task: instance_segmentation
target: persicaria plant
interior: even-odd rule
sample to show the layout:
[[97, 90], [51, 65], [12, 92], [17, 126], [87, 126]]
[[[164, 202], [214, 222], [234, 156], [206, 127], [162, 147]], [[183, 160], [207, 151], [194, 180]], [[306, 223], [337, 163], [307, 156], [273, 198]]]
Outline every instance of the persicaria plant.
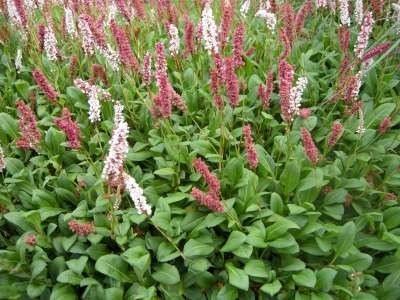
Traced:
[[0, 299], [288, 299], [312, 300], [323, 299], [398, 299], [400, 294], [400, 198], [400, 54], [400, 2], [375, 0], [185, 1], [180, 0], [50, 1], [7, 0], [1, 4], [0, 15]]

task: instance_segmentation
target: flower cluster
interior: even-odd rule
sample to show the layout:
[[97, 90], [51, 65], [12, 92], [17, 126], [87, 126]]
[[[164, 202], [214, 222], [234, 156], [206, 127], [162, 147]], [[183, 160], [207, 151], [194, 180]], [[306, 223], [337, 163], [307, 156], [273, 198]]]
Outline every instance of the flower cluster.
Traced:
[[37, 242], [36, 236], [34, 234], [30, 234], [28, 235], [24, 238], [24, 242], [28, 245], [31, 246], [35, 246]]
[[50, 61], [54, 61], [57, 60], [58, 53], [57, 42], [56, 38], [52, 29], [49, 25], [45, 28], [44, 41], [44, 49], [46, 53], [47, 57]]
[[238, 106], [239, 102], [239, 89], [238, 80], [235, 71], [235, 64], [234, 59], [233, 57], [229, 57], [225, 59], [225, 82], [227, 89], [227, 91], [231, 106], [234, 107]]
[[73, 219], [68, 222], [69, 229], [74, 233], [80, 236], [87, 236], [92, 233], [93, 233], [95, 228], [93, 223], [91, 222], [87, 223], [83, 223], [76, 221], [78, 220]]
[[366, 12], [366, 13], [363, 20], [360, 31], [357, 38], [357, 43], [355, 44], [354, 51], [355, 55], [361, 60], [363, 56], [368, 43], [370, 32], [371, 34], [373, 24], [372, 13], [370, 12]]
[[143, 65], [142, 74], [143, 82], [148, 86], [149, 86], [152, 80], [153, 75], [152, 72], [152, 57], [150, 52], [148, 51], [147, 51], [143, 59]]
[[206, 164], [201, 158], [197, 158], [193, 163], [193, 167], [194, 167], [196, 171], [200, 173], [208, 185], [209, 187], [209, 191], [207, 194], [201, 191], [195, 187], [193, 188], [191, 193], [194, 198], [201, 204], [207, 207], [211, 210], [217, 212], [223, 212], [224, 208], [222, 203], [219, 198], [220, 190], [220, 183], [218, 179], [210, 172]]
[[240, 12], [243, 17], [247, 16], [250, 6], [250, 0], [245, 0], [241, 6], [240, 11]]
[[113, 35], [116, 41], [117, 47], [118, 47], [119, 57], [122, 62], [125, 66], [126, 68], [135, 70], [133, 71], [138, 71], [139, 69], [139, 65], [132, 51], [129, 40], [124, 31], [116, 24], [115, 20], [111, 20], [110, 27]]
[[210, 53], [213, 52], [218, 52], [218, 45], [217, 40], [218, 36], [217, 27], [214, 18], [211, 6], [212, 1], [208, 0], [207, 0], [203, 9], [201, 17], [201, 34], [205, 49], [209, 51]]
[[305, 77], [299, 77], [297, 81], [296, 86], [292, 87], [290, 91], [289, 100], [289, 107], [292, 120], [294, 116], [299, 115], [300, 111], [301, 101], [303, 93], [307, 85], [308, 81], [309, 80]]
[[74, 79], [74, 83], [82, 92], [86, 94], [88, 98], [89, 108], [89, 120], [93, 123], [101, 120], [100, 113], [101, 113], [100, 108], [100, 98], [107, 100], [111, 99], [111, 96], [109, 92], [95, 85], [92, 85], [86, 81], [79, 79]]
[[72, 37], [75, 37], [76, 35], [76, 29], [75, 22], [72, 10], [67, 6], [64, 7], [65, 13], [65, 25], [67, 33]]
[[235, 67], [238, 67], [244, 65], [244, 63], [242, 59], [243, 51], [244, 36], [244, 32], [245, 28], [243, 23], [240, 23], [237, 27], [235, 31], [233, 43], [233, 52]]
[[124, 180], [123, 166], [128, 150], [129, 146], [127, 140], [129, 129], [127, 122], [124, 119], [122, 113], [123, 107], [118, 101], [114, 106], [115, 113], [114, 118], [114, 127], [111, 139], [109, 143], [110, 147], [109, 152], [105, 160], [102, 176], [108, 183], [112, 187], [123, 186]]
[[57, 91], [53, 88], [44, 75], [39, 69], [32, 70], [32, 74], [36, 82], [47, 98], [53, 103], [57, 102], [58, 95]]
[[305, 150], [307, 156], [310, 161], [314, 164], [316, 164], [318, 161], [318, 150], [314, 142], [310, 133], [306, 128], [302, 127], [300, 130], [302, 140]]
[[292, 120], [291, 108], [290, 103], [290, 94], [292, 86], [293, 78], [294, 71], [292, 66], [284, 60], [281, 60], [279, 64], [279, 89], [280, 99], [281, 111], [283, 119], [288, 122]]
[[180, 40], [178, 30], [176, 26], [172, 24], [169, 24], [168, 26], [169, 44], [169, 50], [172, 56], [174, 56], [178, 55], [179, 51]]
[[363, 4], [363, 0], [355, 0], [354, 9], [354, 14], [355, 20], [357, 23], [357, 24], [361, 25], [363, 20], [364, 11]]
[[271, 70], [268, 74], [266, 81], [266, 85], [265, 86], [261, 84], [260, 85], [258, 89], [258, 94], [263, 104], [264, 111], [265, 109], [266, 111], [269, 107], [270, 103], [270, 99], [273, 89], [273, 74]]
[[390, 127], [391, 125], [391, 118], [389, 116], [385, 116], [382, 120], [379, 126], [379, 133], [382, 134], [386, 133]]
[[185, 48], [185, 52], [184, 50], [185, 56], [188, 56], [190, 54], [194, 53], [195, 49], [194, 42], [194, 28], [193, 24], [190, 20], [187, 14], [185, 14], [184, 19], [184, 32]]
[[229, 0], [224, 0], [223, 3], [223, 10], [221, 23], [220, 28], [220, 42], [221, 48], [225, 48], [224, 47], [227, 41], [231, 27], [233, 18], [233, 10], [232, 5]]
[[[266, 25], [269, 30], [273, 32], [274, 32], [276, 26], [277, 20], [276, 14], [274, 12], [270, 11], [270, 5], [261, 5], [258, 11], [255, 13], [255, 17], [259, 17], [265, 20]], [[265, 2], [268, 3], [270, 2]]]
[[0, 144], [0, 172], [2, 172], [5, 168], [6, 167], [5, 164], [4, 152], [2, 147], [1, 146]]
[[15, 59], [15, 67], [18, 73], [21, 71], [22, 67], [22, 50], [19, 48], [17, 51]]
[[350, 26], [349, 8], [348, 0], [339, 0], [339, 1], [340, 21], [342, 25], [349, 26]]
[[128, 192], [131, 198], [134, 203], [135, 207], [139, 214], [144, 214], [151, 215], [152, 212], [151, 207], [147, 202], [146, 198], [143, 194], [143, 190], [137, 183], [135, 179], [131, 176], [125, 173], [124, 174], [124, 180], [125, 188]]
[[40, 143], [41, 137], [41, 133], [37, 127], [37, 123], [36, 118], [33, 112], [30, 107], [25, 104], [22, 100], [16, 100], [16, 106], [19, 113], [19, 128], [21, 132], [21, 136], [16, 142], [17, 147], [24, 149], [30, 149], [37, 150]]
[[257, 167], [259, 161], [258, 160], [257, 152], [256, 151], [251, 134], [251, 126], [246, 124], [243, 128], [243, 132], [244, 138], [248, 161], [251, 168], [254, 169]]
[[327, 143], [329, 147], [333, 147], [338, 141], [343, 133], [343, 126], [339, 121], [335, 121], [332, 126], [331, 132], [328, 138], [328, 139]]
[[72, 120], [70, 110], [69, 112], [68, 108], [64, 107], [62, 111], [62, 117], [54, 119], [54, 124], [63, 131], [64, 131], [67, 137], [69, 147], [73, 149], [77, 149], [79, 148], [81, 143], [80, 140], [80, 131], [79, 126], [77, 122]]

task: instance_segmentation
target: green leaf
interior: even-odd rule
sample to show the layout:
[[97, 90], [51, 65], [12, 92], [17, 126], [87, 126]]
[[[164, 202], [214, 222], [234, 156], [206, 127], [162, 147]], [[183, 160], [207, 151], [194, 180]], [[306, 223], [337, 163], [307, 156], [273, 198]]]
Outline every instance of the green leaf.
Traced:
[[386, 256], [377, 264], [376, 268], [379, 272], [387, 274], [388, 273], [392, 273], [397, 271], [400, 270], [400, 257], [396, 256]]
[[225, 264], [225, 266], [228, 273], [229, 281], [231, 285], [243, 290], [247, 291], [249, 287], [249, 278], [245, 271], [234, 266], [233, 263], [229, 262]]
[[177, 284], [180, 280], [180, 276], [178, 271], [176, 267], [167, 263], [164, 263], [155, 268], [155, 272], [154, 272], [150, 275], [157, 281], [163, 284], [170, 285]]
[[[10, 157], [6, 157], [5, 159], [5, 163], [7, 171], [12, 175], [14, 175], [19, 172], [24, 168], [24, 165], [22, 161], [15, 158]], [[1, 125], [1, 121], [0, 123]]]
[[288, 222], [290, 221], [283, 219], [271, 225], [266, 228], [266, 232], [267, 240], [270, 241], [274, 240], [285, 234], [290, 229], [294, 228], [299, 229], [298, 225], [292, 222]]
[[317, 282], [316, 287], [321, 290], [325, 292], [326, 292], [330, 291], [333, 285], [334, 280], [338, 272], [336, 270], [329, 268], [324, 268], [317, 271]]
[[57, 281], [61, 283], [65, 283], [73, 285], [79, 285], [81, 281], [84, 278], [80, 275], [75, 273], [71, 270], [66, 270], [59, 274], [57, 278]]
[[243, 160], [239, 158], [233, 158], [228, 161], [223, 170], [223, 175], [228, 179], [230, 184], [234, 186], [238, 183], [243, 174], [243, 170], [244, 166]]
[[114, 287], [112, 288], [108, 288], [104, 290], [104, 292], [105, 300], [122, 300], [123, 298], [123, 294], [124, 292], [122, 288], [118, 288]]
[[236, 288], [228, 284], [225, 284], [219, 291], [217, 295], [217, 300], [233, 300], [238, 299], [238, 292]]
[[353, 244], [357, 232], [357, 228], [353, 222], [349, 222], [342, 226], [342, 227], [339, 233], [338, 234], [337, 242], [334, 248], [335, 248], [335, 253], [336, 251], [335, 257], [339, 257], [347, 253], [350, 249]]
[[237, 231], [232, 231], [228, 238], [228, 239], [224, 245], [221, 249], [222, 252], [231, 252], [235, 250], [246, 240], [246, 236], [244, 233]]
[[65, 142], [65, 136], [63, 133], [59, 131], [54, 128], [50, 128], [46, 133], [45, 138], [45, 143], [48, 150], [51, 155], [57, 155], [63, 152], [64, 152], [64, 147], [61, 146], [62, 143]]
[[23, 80], [19, 79], [15, 81], [14, 84], [20, 96], [27, 100], [28, 98], [28, 92], [30, 85], [29, 83]]
[[206, 244], [200, 242], [194, 239], [190, 239], [185, 245], [183, 250], [183, 254], [187, 257], [200, 256], [204, 256], [208, 255], [213, 252], [214, 248], [213, 246]]
[[384, 103], [376, 108], [373, 112], [366, 115], [366, 121], [365, 119], [366, 128], [371, 128], [369, 127], [376, 126], [385, 116], [389, 116], [393, 111], [396, 107], [396, 103]]
[[68, 268], [77, 274], [81, 274], [85, 267], [88, 260], [88, 257], [86, 256], [82, 256], [78, 259], [72, 259], [66, 262]]
[[1, 130], [6, 134], [13, 139], [16, 139], [18, 136], [18, 121], [11, 117], [9, 114], [3, 112], [1, 113], [0, 114], [0, 121], [1, 119], [0, 126]]
[[27, 293], [30, 298], [39, 298], [42, 294], [46, 288], [47, 287], [45, 284], [41, 284], [32, 282], [30, 282], [27, 288]]
[[68, 300], [74, 300], [78, 299], [76, 295], [72, 286], [64, 284], [56, 284], [53, 289], [50, 298], [50, 300], [61, 300], [59, 299]]
[[298, 271], [300, 271], [304, 269], [305, 267], [305, 263], [301, 260], [292, 256], [286, 256], [282, 257], [282, 265], [281, 270], [289, 272]]
[[373, 260], [371, 256], [365, 253], [358, 252], [358, 253], [351, 254], [347, 256], [347, 257], [340, 261], [340, 264], [348, 265], [352, 267], [355, 271], [360, 272], [362, 272], [368, 269], [372, 263], [372, 259]]
[[95, 265], [95, 269], [99, 272], [105, 275], [120, 281], [123, 282], [132, 282], [132, 278], [130, 275], [129, 268], [128, 264], [117, 255], [113, 254], [110, 254], [103, 256], [98, 259]]
[[250, 276], [264, 278], [268, 278], [269, 276], [268, 268], [264, 262], [264, 261], [256, 259], [250, 259], [246, 264], [244, 269], [246, 273]]
[[143, 247], [145, 246], [135, 246], [137, 247], [130, 248], [124, 252], [121, 256], [122, 258], [135, 268], [135, 271], [138, 277], [142, 277], [145, 272], [149, 269], [151, 261], [151, 258], [149, 252]]
[[44, 260], [40, 259], [37, 259], [33, 261], [31, 265], [31, 271], [32, 273], [31, 278], [33, 279], [39, 275], [47, 266], [47, 264]]
[[299, 185], [301, 187], [297, 190], [300, 192], [308, 190], [315, 187], [319, 187], [319, 188], [325, 185], [328, 181], [327, 181], [323, 179], [324, 175], [322, 169], [318, 168], [314, 168], [303, 180], [302, 179]]
[[271, 283], [267, 283], [262, 286], [261, 286], [260, 290], [264, 292], [265, 293], [269, 294], [270, 296], [274, 296], [275, 294], [279, 292], [282, 287], [282, 285], [279, 280], [275, 280]]
[[170, 176], [175, 174], [175, 170], [171, 168], [161, 168], [163, 169], [159, 169], [154, 172], [154, 174], [161, 176]]
[[400, 224], [400, 207], [393, 207], [386, 209], [383, 213], [383, 221], [385, 224], [387, 229], [390, 229], [388, 230], [398, 227]]
[[157, 250], [157, 254], [156, 256], [158, 261], [161, 262], [166, 262], [174, 259], [180, 255], [178, 251], [168, 242], [161, 242]]
[[304, 269], [304, 270], [296, 274], [293, 274], [292, 277], [295, 282], [297, 285], [311, 288], [315, 288], [314, 287], [316, 283], [316, 276], [314, 272], [312, 270], [308, 269]]
[[300, 181], [300, 168], [297, 161], [292, 161], [287, 163], [280, 177], [280, 183], [284, 186], [284, 190], [286, 194], [287, 194], [291, 192], [296, 188]]

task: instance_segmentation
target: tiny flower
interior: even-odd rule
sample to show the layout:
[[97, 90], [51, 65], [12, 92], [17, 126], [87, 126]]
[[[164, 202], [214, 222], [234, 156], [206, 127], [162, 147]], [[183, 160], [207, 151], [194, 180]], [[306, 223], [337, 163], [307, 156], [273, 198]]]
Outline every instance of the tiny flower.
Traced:
[[129, 9], [124, 0], [116, 0], [114, 1], [119, 11], [126, 20], [126, 21], [130, 22], [131, 16], [130, 10]]
[[24, 240], [25, 243], [30, 246], [35, 246], [37, 242], [36, 237], [34, 234], [30, 234], [26, 236]]
[[53, 88], [44, 75], [39, 69], [32, 70], [32, 74], [35, 80], [40, 88], [44, 93], [49, 100], [53, 103], [57, 102], [58, 95], [57, 91]]
[[133, 4], [136, 15], [141, 19], [145, 19], [145, 10], [143, 0], [133, 0]]
[[251, 168], [254, 169], [257, 167], [258, 163], [258, 158], [256, 150], [254, 146], [253, 140], [251, 134], [251, 126], [246, 124], [243, 128], [243, 133], [245, 142], [245, 146], [247, 154], [248, 161]]
[[329, 147], [333, 147], [337, 142], [340, 138], [343, 132], [343, 126], [339, 121], [335, 121], [332, 126], [331, 132], [328, 138], [328, 142], [327, 143]]
[[318, 161], [318, 150], [314, 142], [310, 133], [306, 128], [302, 127], [300, 130], [301, 136], [305, 150], [307, 156], [310, 161], [315, 165]]
[[391, 125], [391, 118], [389, 116], [385, 116], [382, 120], [379, 126], [379, 133], [382, 134], [386, 133], [390, 127]]
[[397, 195], [395, 193], [389, 192], [391, 193], [386, 193], [385, 195], [385, 199], [391, 201], [397, 200]]
[[58, 127], [63, 131], [64, 131], [67, 137], [69, 147], [73, 149], [78, 149], [80, 146], [80, 130], [78, 125], [77, 122], [73, 121], [71, 117], [71, 114], [68, 108], [64, 107], [62, 113], [62, 117], [54, 119], [54, 124]]
[[362, 110], [361, 108], [358, 112], [359, 116], [359, 122], [358, 126], [356, 130], [356, 134], [357, 133], [360, 135], [364, 134], [366, 130], [365, 127], [364, 115]]
[[70, 58], [69, 69], [69, 75], [71, 79], [76, 77], [78, 61], [78, 59], [76, 55], [72, 55]]

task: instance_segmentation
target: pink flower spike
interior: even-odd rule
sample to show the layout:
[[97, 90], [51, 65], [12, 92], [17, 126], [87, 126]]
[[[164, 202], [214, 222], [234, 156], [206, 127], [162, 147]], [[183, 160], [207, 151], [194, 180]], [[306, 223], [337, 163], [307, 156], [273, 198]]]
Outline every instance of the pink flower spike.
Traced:
[[30, 149], [37, 150], [39, 146], [41, 138], [41, 133], [37, 127], [36, 118], [33, 112], [30, 107], [25, 104], [22, 100], [16, 100], [16, 106], [19, 113], [19, 127], [21, 131], [21, 136], [16, 142], [16, 147], [24, 149]]
[[302, 139], [306, 154], [310, 161], [315, 165], [318, 161], [318, 150], [314, 142], [310, 133], [306, 128], [302, 127], [300, 130]]
[[201, 158], [198, 158], [194, 160], [193, 165], [196, 171], [200, 173], [203, 177], [206, 182], [209, 186], [211, 191], [212, 191], [217, 194], [219, 193], [220, 189], [220, 183], [216, 176], [211, 173], [208, 168], [206, 164]]
[[215, 212], [219, 212], [220, 213], [224, 211], [224, 208], [222, 203], [219, 198], [215, 193], [211, 192], [207, 194], [206, 194], [198, 189], [198, 188], [194, 187], [192, 190], [191, 194], [200, 204], [205, 206], [211, 210]]
[[239, 67], [244, 65], [244, 61], [242, 59], [243, 52], [244, 34], [245, 28], [243, 23], [240, 23], [237, 27], [234, 35], [233, 44], [233, 51], [235, 67]]
[[36, 237], [34, 234], [29, 234], [31, 235], [27, 235], [24, 240], [25, 243], [30, 246], [35, 246], [37, 242]]
[[53, 88], [44, 75], [39, 69], [35, 69], [32, 73], [33, 76], [38, 85], [42, 91], [43, 91], [46, 96], [53, 104], [57, 102], [58, 95], [57, 91]]
[[281, 111], [284, 121], [289, 122], [292, 120], [292, 115], [290, 103], [290, 92], [292, 87], [293, 77], [293, 67], [288, 63], [284, 60], [281, 60], [279, 64], [279, 70], [278, 68], [279, 76], [279, 85], [280, 83], [279, 89], [280, 99]]
[[77, 149], [79, 148], [81, 144], [80, 139], [80, 130], [78, 125], [77, 122], [73, 121], [71, 117], [71, 114], [68, 108], [64, 107], [62, 113], [62, 117], [54, 119], [54, 124], [62, 130], [66, 134], [68, 142], [69, 147], [73, 149]]
[[258, 160], [257, 152], [256, 152], [251, 134], [251, 126], [246, 124], [243, 128], [243, 133], [245, 142], [245, 146], [247, 154], [248, 161], [251, 168], [254, 169], [257, 167], [259, 161]]
[[300, 110], [299, 114], [302, 119], [307, 119], [311, 114], [311, 110], [308, 108], [304, 108], [300, 109]]
[[332, 126], [331, 132], [328, 139], [328, 145], [329, 147], [333, 147], [337, 142], [340, 138], [343, 133], [343, 126], [339, 121], [335, 121]]
[[386, 133], [390, 127], [391, 125], [391, 118], [389, 116], [385, 116], [382, 120], [379, 126], [379, 133], [382, 134]]
[[231, 106], [234, 107], [238, 106], [239, 102], [239, 87], [237, 77], [235, 73], [235, 65], [233, 56], [225, 59], [225, 78], [228, 96], [230, 101]]

